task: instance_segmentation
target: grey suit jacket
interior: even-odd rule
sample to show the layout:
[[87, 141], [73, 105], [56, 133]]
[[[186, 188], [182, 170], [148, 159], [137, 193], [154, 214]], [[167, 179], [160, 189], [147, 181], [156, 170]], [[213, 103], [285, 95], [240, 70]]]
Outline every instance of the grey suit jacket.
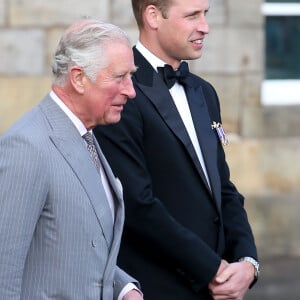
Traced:
[[99, 175], [94, 166], [82, 138], [75, 127], [65, 114], [48, 95], [42, 102], [23, 117], [0, 138], [0, 299], [28, 299], [32, 300], [51, 299], [109, 300], [116, 299], [125, 284], [136, 281], [116, 266], [116, 260], [119, 248], [124, 218], [124, 211], [121, 188], [100, 150], [98, 150], [114, 196], [116, 212], [114, 222]]

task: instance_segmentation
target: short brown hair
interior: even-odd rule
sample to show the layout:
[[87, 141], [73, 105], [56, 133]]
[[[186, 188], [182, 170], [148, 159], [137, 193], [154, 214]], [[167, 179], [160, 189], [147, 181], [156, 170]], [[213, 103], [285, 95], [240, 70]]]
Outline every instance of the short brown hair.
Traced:
[[132, 5], [133, 11], [138, 27], [141, 28], [144, 26], [143, 19], [143, 14], [147, 6], [152, 5], [156, 6], [161, 13], [164, 18], [167, 18], [167, 11], [172, 1], [173, 0], [132, 0]]

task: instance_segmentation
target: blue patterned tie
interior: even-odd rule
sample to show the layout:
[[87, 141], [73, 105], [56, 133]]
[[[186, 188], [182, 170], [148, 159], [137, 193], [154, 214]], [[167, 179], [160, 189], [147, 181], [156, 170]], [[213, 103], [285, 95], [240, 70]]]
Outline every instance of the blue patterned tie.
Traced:
[[82, 136], [87, 143], [87, 148], [94, 163], [100, 175], [100, 173], [101, 165], [99, 157], [96, 149], [92, 135], [89, 131]]

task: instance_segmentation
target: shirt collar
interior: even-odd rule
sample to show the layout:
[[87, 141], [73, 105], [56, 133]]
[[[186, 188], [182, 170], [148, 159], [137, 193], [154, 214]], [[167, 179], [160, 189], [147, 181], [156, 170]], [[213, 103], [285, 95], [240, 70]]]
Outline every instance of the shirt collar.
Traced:
[[77, 129], [81, 136], [83, 136], [87, 131], [86, 127], [84, 125], [80, 119], [68, 108], [65, 104], [57, 95], [52, 89], [50, 92], [50, 96], [55, 103], [59, 106], [72, 122]]
[[138, 41], [136, 45], [136, 49], [141, 53], [152, 66], [157, 72], [157, 67], [163, 67], [166, 63], [160, 59], [151, 52], [139, 41]]
[[139, 41], [136, 44], [136, 48], [145, 58], [152, 66], [157, 72], [157, 67], [162, 67], [167, 63], [160, 59], [151, 52]]

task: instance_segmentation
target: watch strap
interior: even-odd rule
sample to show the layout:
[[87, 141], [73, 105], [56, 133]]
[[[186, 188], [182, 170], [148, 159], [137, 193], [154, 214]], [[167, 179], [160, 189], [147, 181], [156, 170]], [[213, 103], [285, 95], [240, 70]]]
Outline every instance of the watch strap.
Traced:
[[252, 264], [255, 270], [254, 277], [253, 281], [252, 282], [249, 287], [250, 289], [257, 281], [259, 276], [260, 270], [260, 266], [258, 261], [251, 257], [243, 257], [238, 260], [239, 262], [244, 261], [246, 261]]

